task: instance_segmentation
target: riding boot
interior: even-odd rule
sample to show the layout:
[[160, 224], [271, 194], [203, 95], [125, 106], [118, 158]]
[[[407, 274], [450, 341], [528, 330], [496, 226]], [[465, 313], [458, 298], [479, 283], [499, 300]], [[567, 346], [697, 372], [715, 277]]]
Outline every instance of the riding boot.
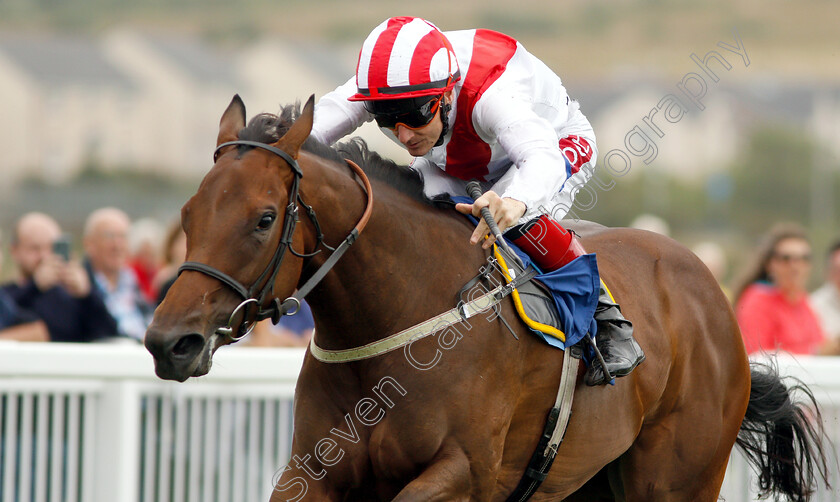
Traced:
[[547, 215], [542, 215], [508, 231], [505, 235], [510, 240], [529, 256], [534, 263], [545, 273], [559, 269], [580, 256], [587, 253], [571, 232]]
[[[612, 377], [621, 377], [628, 374], [646, 358], [642, 349], [632, 336], [633, 330], [632, 323], [622, 315], [618, 304], [614, 303], [604, 287], [601, 287], [599, 299], [594, 318], [597, 322], [597, 334], [595, 338], [596, 345], [603, 358], [606, 367]], [[588, 369], [585, 376], [586, 384], [592, 386], [610, 383], [607, 379], [600, 361], [595, 360]]]
[[[628, 374], [645, 359], [644, 353], [632, 335], [632, 323], [622, 315], [618, 304], [614, 303], [605, 289], [601, 286], [598, 304], [594, 315], [597, 325], [596, 345], [611, 376], [620, 377]], [[510, 230], [508, 236], [521, 249], [545, 272], [556, 270], [587, 252], [573, 234], [547, 215], [542, 215], [517, 228]], [[589, 367], [585, 380], [588, 385], [598, 385], [608, 383], [600, 363], [597, 359]]]

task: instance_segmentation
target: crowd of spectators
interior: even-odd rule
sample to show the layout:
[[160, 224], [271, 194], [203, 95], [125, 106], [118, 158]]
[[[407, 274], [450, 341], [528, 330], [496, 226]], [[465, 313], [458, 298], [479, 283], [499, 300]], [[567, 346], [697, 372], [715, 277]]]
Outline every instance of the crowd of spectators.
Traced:
[[[792, 354], [819, 355], [840, 355], [840, 239], [831, 245], [826, 254], [824, 283], [809, 295], [808, 285], [812, 274], [814, 254], [806, 230], [797, 223], [780, 223], [767, 231], [754, 251], [752, 259], [737, 276], [735, 283], [731, 288], [727, 285], [727, 256], [720, 243], [708, 240], [695, 244], [691, 249], [706, 265], [732, 303], [747, 352], [753, 354], [784, 352]], [[653, 215], [640, 215], [630, 226], [669, 235], [667, 222]]]
[[99, 295], [95, 291], [85, 268], [81, 262], [54, 252], [54, 244], [60, 239], [67, 240], [57, 222], [48, 215], [40, 213], [28, 213], [19, 219], [15, 227], [11, 242], [11, 256], [16, 268], [16, 279], [2, 286], [2, 291], [15, 302], [17, 308], [41, 320], [46, 326], [51, 341], [73, 342], [91, 341], [113, 335], [116, 331], [116, 324]]
[[[79, 240], [75, 242], [51, 215], [35, 212], [22, 215], [7, 235], [5, 243], [0, 233], [0, 273], [4, 264], [2, 249], [8, 249], [6, 267], [14, 269], [14, 278], [0, 286], [0, 340], [72, 342], [114, 342], [141, 343], [155, 307], [164, 300], [166, 293], [177, 277], [177, 269], [186, 257], [186, 237], [177, 220], [166, 227], [153, 219], [132, 220], [125, 212], [112, 206], [93, 211], [86, 220]], [[720, 245], [709, 241], [694, 246], [693, 250], [707, 265], [732, 301], [747, 351], [751, 354], [782, 351], [797, 354], [840, 355], [840, 239], [827, 250], [825, 265], [825, 283], [809, 295], [807, 286], [812, 270], [813, 251], [805, 229], [795, 224], [781, 224], [769, 230], [757, 248], [752, 263], [744, 269], [739, 280], [731, 290], [723, 284], [727, 258]], [[309, 306], [305, 302], [297, 315], [283, 318], [277, 326], [262, 321], [243, 345], [264, 346], [305, 346], [312, 336], [314, 324]]]
[[[79, 239], [74, 239], [49, 215], [37, 212], [27, 213], [18, 219], [4, 243], [0, 238], [0, 249], [9, 249], [7, 264], [15, 270], [13, 278], [0, 286], [0, 340], [71, 342], [109, 342], [142, 343], [155, 308], [165, 297], [167, 291], [177, 277], [177, 269], [186, 257], [186, 237], [178, 220], [166, 227], [151, 218], [132, 221], [124, 211], [113, 207], [96, 209], [87, 218]], [[308, 306], [295, 316], [283, 319], [278, 327], [263, 322], [246, 344], [261, 346], [306, 346], [314, 326]], [[0, 251], [0, 273], [4, 256]]]

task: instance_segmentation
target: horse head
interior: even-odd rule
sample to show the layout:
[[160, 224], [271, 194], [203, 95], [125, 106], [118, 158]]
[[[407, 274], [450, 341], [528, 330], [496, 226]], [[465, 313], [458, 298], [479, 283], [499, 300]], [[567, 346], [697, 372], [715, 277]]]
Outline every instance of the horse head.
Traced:
[[182, 382], [191, 376], [201, 376], [209, 371], [213, 354], [219, 347], [242, 338], [260, 318], [279, 316], [281, 305], [276, 299], [286, 298], [293, 292], [300, 277], [308, 232], [294, 230], [298, 217], [299, 183], [302, 173], [297, 163], [301, 147], [312, 129], [314, 97], [310, 97], [297, 121], [276, 142], [267, 136], [244, 140], [240, 137], [246, 126], [245, 105], [236, 95], [221, 118], [214, 163], [197, 190], [181, 209], [181, 222], [187, 237], [186, 262], [179, 271], [179, 276], [156, 311], [145, 338], [145, 345], [154, 357], [157, 376]]

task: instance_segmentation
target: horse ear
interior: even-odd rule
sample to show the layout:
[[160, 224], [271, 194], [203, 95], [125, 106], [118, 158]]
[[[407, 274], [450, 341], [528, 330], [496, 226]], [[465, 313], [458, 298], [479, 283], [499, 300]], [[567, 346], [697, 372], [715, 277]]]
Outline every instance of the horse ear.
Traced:
[[225, 142], [237, 140], [239, 131], [245, 127], [246, 113], [244, 103], [238, 94], [236, 94], [222, 116], [220, 123], [220, 128], [217, 140], [217, 146]]
[[294, 158], [297, 159], [301, 147], [304, 142], [310, 135], [313, 123], [314, 115], [314, 93], [308, 99], [299, 117], [289, 129], [283, 137], [279, 139], [275, 146], [277, 146], [288, 153]]

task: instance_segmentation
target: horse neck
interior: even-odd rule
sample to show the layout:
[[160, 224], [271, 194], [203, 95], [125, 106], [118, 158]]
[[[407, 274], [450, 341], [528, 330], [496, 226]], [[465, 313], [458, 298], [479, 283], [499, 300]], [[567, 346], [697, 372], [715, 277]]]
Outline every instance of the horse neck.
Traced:
[[[476, 273], [484, 258], [482, 250], [468, 245], [470, 227], [462, 217], [442, 211], [402, 193], [383, 182], [372, 179], [374, 197], [373, 212], [367, 225], [355, 243], [326, 277], [307, 297], [316, 319], [319, 344], [328, 349], [346, 348], [372, 342], [453, 307], [457, 288], [450, 295], [441, 293], [465, 282]], [[366, 201], [365, 192], [346, 166], [322, 166], [323, 171], [311, 177], [318, 180], [317, 199], [313, 204], [327, 242], [335, 247], [339, 236], [346, 236], [364, 212]], [[323, 252], [312, 259], [312, 270], [321, 265], [329, 255]], [[471, 257], [475, 265], [467, 265], [466, 257]], [[312, 189], [305, 184], [306, 174], [301, 190]]]

